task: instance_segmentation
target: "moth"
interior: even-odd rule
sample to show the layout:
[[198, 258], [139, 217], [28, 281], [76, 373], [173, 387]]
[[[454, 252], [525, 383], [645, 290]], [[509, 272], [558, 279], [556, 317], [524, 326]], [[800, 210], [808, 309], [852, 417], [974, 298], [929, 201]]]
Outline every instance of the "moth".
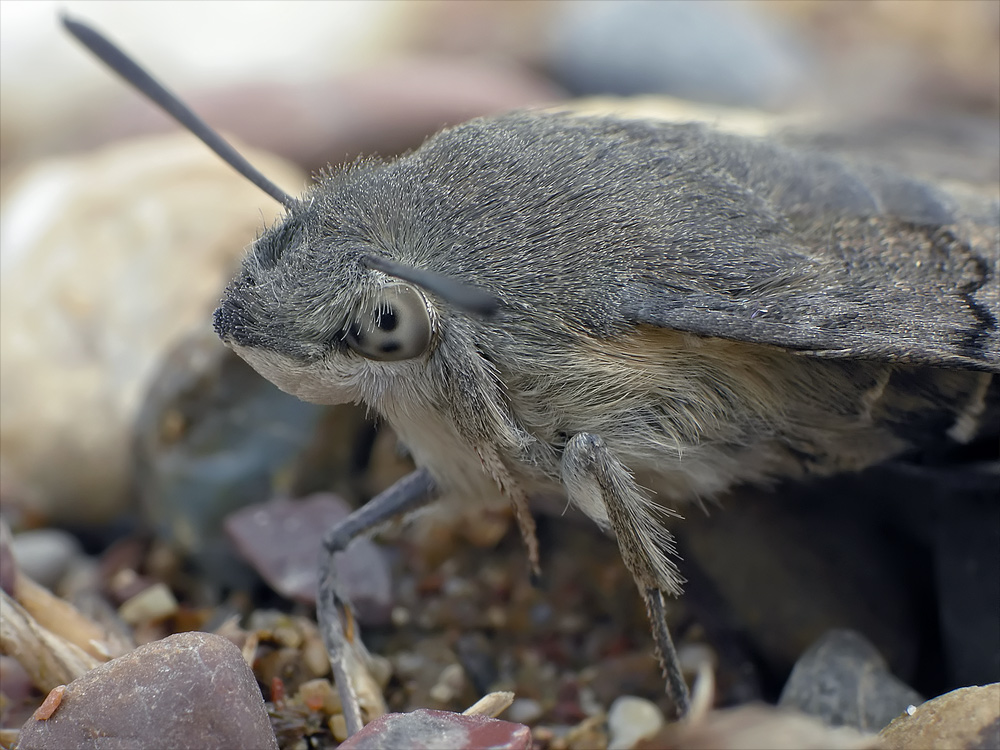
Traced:
[[419, 468], [327, 535], [318, 610], [339, 683], [350, 626], [329, 557], [354, 537], [392, 516], [432, 501], [513, 506], [534, 566], [539, 558], [527, 499], [535, 492], [557, 492], [616, 537], [624, 559], [646, 601], [669, 690], [682, 714], [688, 698], [664, 620], [664, 596], [681, 594], [682, 579], [666, 524], [685, 502], [704, 500], [736, 485], [856, 471], [893, 458], [948, 444], [962, 445], [1000, 431], [1000, 278], [1000, 207], [995, 192], [937, 185], [883, 167], [714, 131], [703, 125], [529, 111], [472, 121], [435, 135], [416, 151], [392, 161], [369, 159], [322, 173], [303, 198], [292, 198], [271, 185], [113, 45], [79, 22], [63, 19], [70, 31], [283, 204], [287, 215], [255, 241], [214, 316], [217, 334], [262, 375], [290, 394], [318, 403], [364, 402], [385, 419], [409, 448]]

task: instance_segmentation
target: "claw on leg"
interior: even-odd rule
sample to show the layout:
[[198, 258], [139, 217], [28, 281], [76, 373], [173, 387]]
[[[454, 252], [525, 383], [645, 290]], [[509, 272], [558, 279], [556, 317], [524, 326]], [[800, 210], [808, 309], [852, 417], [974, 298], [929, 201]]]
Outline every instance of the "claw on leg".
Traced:
[[356, 650], [353, 635], [353, 617], [348, 606], [338, 593], [332, 561], [333, 556], [321, 553], [322, 561], [327, 563], [321, 570], [317, 604], [317, 617], [321, 634], [328, 653], [333, 677], [340, 697], [348, 735], [358, 732], [363, 726], [359, 699], [352, 675], [356, 670], [359, 655]]
[[435, 497], [437, 490], [434, 481], [424, 469], [418, 469], [407, 476], [354, 512], [326, 533], [320, 553], [317, 601], [317, 617], [321, 634], [329, 656], [333, 675], [342, 704], [348, 735], [353, 735], [362, 728], [363, 724], [355, 676], [365, 672], [363, 665], [366, 653], [358, 635], [356, 624], [348, 601], [342, 593], [336, 570], [335, 554], [346, 549], [352, 540], [391, 519], [426, 505]]
[[680, 718], [688, 715], [690, 708], [690, 694], [682, 674], [679, 661], [666, 620], [666, 609], [663, 589], [650, 588], [642, 591], [652, 629], [657, 655], [666, 683], [666, 691], [675, 708], [676, 714], [673, 718]]
[[610, 527], [615, 533], [623, 560], [634, 578], [646, 605], [658, 658], [666, 680], [666, 690], [674, 705], [676, 718], [682, 717], [689, 711], [690, 699], [666, 620], [665, 594], [679, 595], [683, 581], [671, 557], [676, 554], [673, 538], [661, 523], [661, 517], [671, 513], [656, 504], [635, 482], [630, 472], [614, 456], [598, 436], [582, 433], [575, 436], [567, 443], [562, 460], [562, 479], [571, 500], [587, 514]]

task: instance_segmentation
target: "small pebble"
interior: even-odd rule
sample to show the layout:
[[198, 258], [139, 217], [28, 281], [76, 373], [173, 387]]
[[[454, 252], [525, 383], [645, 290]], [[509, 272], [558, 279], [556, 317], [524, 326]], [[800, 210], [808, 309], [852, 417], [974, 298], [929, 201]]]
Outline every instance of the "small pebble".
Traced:
[[37, 583], [49, 589], [54, 589], [75, 559], [82, 556], [82, 549], [77, 539], [68, 533], [57, 529], [38, 529], [19, 533], [12, 539], [12, 549], [21, 571]]
[[299, 688], [298, 695], [311, 710], [317, 711], [321, 710], [327, 714], [334, 714], [342, 711], [341, 701], [339, 695], [328, 679], [315, 679], [303, 683]]
[[608, 747], [608, 738], [605, 717], [601, 715], [588, 717], [567, 731], [563, 739], [564, 747], [570, 750], [583, 750], [587, 748], [601, 748]]
[[506, 627], [508, 618], [507, 611], [505, 607], [498, 605], [493, 605], [488, 608], [485, 614], [485, 618], [490, 627], [500, 630]]
[[408, 608], [401, 606], [395, 606], [391, 612], [391, 621], [393, 626], [397, 628], [405, 627], [411, 620], [411, 614]]
[[529, 698], [516, 698], [506, 712], [506, 718], [514, 722], [529, 725], [536, 721], [543, 715], [544, 711], [543, 707], [537, 700]]
[[118, 611], [120, 617], [127, 623], [133, 625], [161, 620], [174, 614], [178, 609], [178, 604], [171, 590], [163, 582], [158, 582], [135, 595], [122, 604]]
[[337, 714], [332, 716], [328, 722], [328, 726], [332, 734], [337, 741], [343, 743], [347, 738], [347, 731], [346, 720], [343, 714]]
[[[300, 601], [314, 603], [318, 582], [317, 561], [323, 534], [352, 511], [350, 506], [337, 495], [320, 493], [300, 500], [281, 498], [241, 509], [225, 518], [225, 531], [244, 559], [281, 595]], [[384, 624], [389, 621], [393, 607], [392, 581], [388, 563], [382, 549], [369, 539], [360, 538], [353, 541], [346, 550], [338, 554], [336, 566], [341, 585], [359, 620], [364, 624]]]
[[578, 699], [581, 710], [588, 716], [603, 716], [605, 712], [604, 705], [601, 704], [596, 695], [594, 690], [589, 686], [581, 684], [578, 693]]
[[609, 750], [630, 750], [641, 740], [649, 738], [656, 734], [665, 723], [664, 716], [658, 707], [649, 700], [633, 696], [622, 696], [615, 700], [609, 709], [607, 722], [610, 735]]
[[454, 699], [461, 691], [465, 685], [466, 680], [464, 670], [460, 664], [450, 664], [443, 669], [436, 684], [430, 689], [430, 696], [436, 701], [443, 703], [447, 703]]
[[302, 650], [303, 662], [310, 672], [317, 677], [322, 677], [328, 674], [331, 668], [328, 654], [324, 645], [321, 640], [310, 638], [306, 640]]
[[700, 643], [684, 643], [678, 647], [677, 652], [682, 671], [688, 675], [697, 674], [702, 665], [706, 665], [714, 670], [718, 668], [718, 658], [714, 650], [708, 645]]
[[272, 633], [274, 641], [283, 647], [297, 649], [302, 645], [303, 640], [303, 636], [291, 621], [275, 627]]

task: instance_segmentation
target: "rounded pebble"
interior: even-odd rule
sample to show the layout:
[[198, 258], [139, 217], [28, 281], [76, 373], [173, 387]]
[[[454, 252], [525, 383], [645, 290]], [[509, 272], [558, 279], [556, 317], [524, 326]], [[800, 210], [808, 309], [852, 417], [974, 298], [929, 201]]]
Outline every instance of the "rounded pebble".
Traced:
[[536, 700], [529, 698], [519, 698], [514, 700], [510, 707], [507, 709], [505, 718], [512, 722], [524, 724], [530, 724], [538, 720], [543, 715], [544, 710], [541, 704]]
[[609, 750], [630, 750], [641, 740], [651, 737], [664, 725], [665, 719], [659, 708], [649, 700], [633, 696], [621, 696], [613, 702], [608, 712]]
[[57, 529], [40, 529], [22, 532], [13, 537], [12, 548], [21, 571], [37, 583], [50, 589], [56, 588], [74, 559], [82, 556], [82, 549], [77, 539], [68, 533]]

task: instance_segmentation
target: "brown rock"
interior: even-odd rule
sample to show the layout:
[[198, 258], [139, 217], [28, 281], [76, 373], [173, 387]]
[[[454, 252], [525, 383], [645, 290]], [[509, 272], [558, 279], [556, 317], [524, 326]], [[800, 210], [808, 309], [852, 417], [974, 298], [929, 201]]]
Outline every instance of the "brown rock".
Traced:
[[[89, 154], [39, 162], [6, 184], [2, 209], [3, 273], [0, 282], [0, 464], [4, 478], [5, 500], [54, 519], [98, 520], [116, 517], [127, 501], [131, 423], [160, 356], [195, 326], [208, 327], [212, 310], [242, 253], [261, 225], [280, 213], [281, 206], [237, 174], [188, 134], [129, 141]], [[299, 193], [305, 181], [295, 169], [274, 158], [248, 152], [247, 157], [286, 189]]]
[[[230, 515], [225, 522], [225, 530], [243, 557], [268, 583], [274, 590], [286, 597], [311, 604], [315, 602], [318, 583], [318, 563], [323, 537], [336, 523], [349, 515], [351, 507], [337, 495], [321, 493], [299, 500], [282, 498], [244, 508]], [[364, 624], [387, 624], [392, 606], [391, 573], [386, 559], [377, 545], [369, 539], [357, 538], [345, 550], [337, 555], [336, 568], [343, 590]]]
[[92, 670], [69, 684], [51, 715], [43, 720], [30, 719], [21, 729], [18, 747], [22, 750], [62, 750], [66, 748], [113, 750], [141, 747], [169, 749], [194, 748], [201, 750], [237, 748], [276, 750], [277, 745], [257, 682], [238, 649], [224, 637], [203, 633], [183, 633], [152, 643]]
[[911, 750], [915, 748], [932, 748], [956, 750], [987, 750], [1000, 747], [1000, 682], [988, 685], [968, 687], [955, 690], [922, 704], [911, 713], [905, 713], [893, 720], [879, 735], [885, 750]]

